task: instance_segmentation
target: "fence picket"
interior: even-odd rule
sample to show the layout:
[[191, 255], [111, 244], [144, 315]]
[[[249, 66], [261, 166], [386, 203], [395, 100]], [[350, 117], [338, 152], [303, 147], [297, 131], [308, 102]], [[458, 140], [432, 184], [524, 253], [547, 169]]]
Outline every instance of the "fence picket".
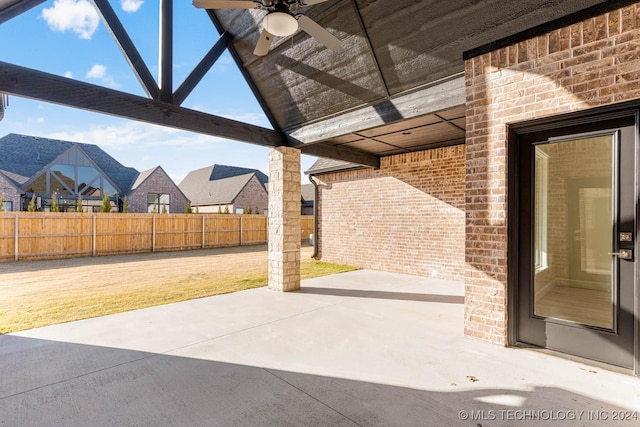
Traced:
[[[0, 212], [0, 261], [61, 258], [83, 256], [181, 250], [263, 244], [267, 243], [267, 217], [262, 215], [212, 214], [199, 215], [179, 214], [143, 214], [16, 212]], [[313, 232], [313, 216], [301, 216], [301, 241], [306, 241]]]

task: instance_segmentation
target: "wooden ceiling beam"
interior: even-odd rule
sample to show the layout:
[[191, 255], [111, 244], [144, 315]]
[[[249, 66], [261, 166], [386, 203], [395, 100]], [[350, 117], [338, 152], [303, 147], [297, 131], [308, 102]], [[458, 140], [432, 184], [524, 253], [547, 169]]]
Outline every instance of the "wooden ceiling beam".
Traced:
[[363, 152], [347, 149], [341, 147], [323, 144], [299, 144], [294, 146], [303, 154], [332, 159], [372, 167], [376, 169], [380, 169], [380, 157], [375, 155]]
[[289, 137], [306, 144], [324, 141], [344, 135], [411, 118], [430, 113], [448, 109], [465, 104], [466, 99], [464, 81], [464, 76], [457, 75], [417, 91], [402, 95], [330, 118], [315, 123], [311, 123], [295, 129], [286, 130]]
[[135, 120], [229, 139], [264, 146], [277, 146], [290, 145], [281, 132], [177, 106], [158, 100], [153, 100], [103, 87], [31, 69], [0, 61], [0, 92], [54, 103]]
[[173, 95], [173, 102], [175, 105], [179, 105], [183, 102], [215, 63], [220, 56], [230, 45], [234, 37], [229, 32], [225, 32], [215, 44], [197, 65], [194, 69], [178, 88]]
[[158, 85], [142, 57], [111, 6], [107, 0], [92, 0], [96, 9], [101, 16], [103, 22], [123, 54], [148, 96], [153, 99], [158, 99], [160, 91]]
[[[233, 44], [231, 44], [227, 47], [229, 52], [245, 81], [246, 82], [271, 125], [276, 130], [280, 130], [281, 128], [269, 106], [257, 87], [252, 77], [246, 67], [245, 67], [241, 58]], [[219, 34], [225, 33], [226, 31], [213, 10], [207, 8], [206, 13]]]
[[160, 17], [159, 40], [159, 76], [158, 80], [160, 92], [159, 99], [165, 102], [173, 103], [173, 0], [159, 0]]

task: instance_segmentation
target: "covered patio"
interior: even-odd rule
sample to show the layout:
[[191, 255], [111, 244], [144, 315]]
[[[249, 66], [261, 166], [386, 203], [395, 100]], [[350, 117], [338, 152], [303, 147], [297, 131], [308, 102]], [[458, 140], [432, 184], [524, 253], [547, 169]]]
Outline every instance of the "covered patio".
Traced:
[[49, 426], [54, 425], [221, 425], [323, 425], [449, 425], [454, 426], [503, 425], [557, 425], [563, 421], [593, 427], [623, 417], [613, 425], [636, 426], [640, 402], [638, 379], [530, 349], [501, 347], [463, 337], [464, 285], [458, 282], [365, 270], [303, 281], [300, 291], [279, 294], [263, 288], [36, 329], [0, 337], [0, 424], [9, 425]]

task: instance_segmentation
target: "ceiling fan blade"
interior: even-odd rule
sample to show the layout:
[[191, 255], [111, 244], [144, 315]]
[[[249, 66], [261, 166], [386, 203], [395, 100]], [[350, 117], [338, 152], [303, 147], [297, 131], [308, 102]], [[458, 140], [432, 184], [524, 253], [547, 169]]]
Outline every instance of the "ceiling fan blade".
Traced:
[[314, 21], [302, 14], [298, 19], [299, 27], [304, 31], [319, 41], [323, 44], [328, 48], [335, 51], [339, 49], [342, 43], [338, 38], [333, 35]]
[[263, 6], [260, 2], [254, 1], [231, 0], [193, 0], [192, 4], [197, 8], [212, 9], [259, 9]]
[[264, 56], [268, 54], [274, 36], [267, 31], [268, 30], [264, 30], [261, 32], [259, 40], [255, 48], [253, 53], [258, 56]]
[[313, 5], [321, 3], [328, 1], [329, 0], [303, 0], [303, 3], [308, 6], [311, 5]]

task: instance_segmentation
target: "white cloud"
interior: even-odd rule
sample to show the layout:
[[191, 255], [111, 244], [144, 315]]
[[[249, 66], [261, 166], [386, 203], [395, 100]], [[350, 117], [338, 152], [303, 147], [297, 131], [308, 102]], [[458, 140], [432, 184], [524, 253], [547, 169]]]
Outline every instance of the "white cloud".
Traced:
[[68, 71], [64, 73], [64, 77], [69, 78], [73, 78], [73, 73], [70, 71]]
[[112, 88], [116, 88], [119, 86], [115, 81], [113, 77], [108, 74], [106, 66], [99, 64], [94, 64], [88, 72], [86, 73], [85, 78], [90, 79], [97, 80], [101, 82], [107, 86]]
[[101, 79], [105, 77], [106, 73], [106, 66], [98, 64], [96, 64], [92, 66], [92, 68], [86, 73], [85, 78], [96, 79]]
[[55, 0], [53, 6], [54, 7], [42, 9], [42, 16], [52, 30], [63, 32], [69, 30], [77, 34], [80, 38], [89, 40], [97, 29], [100, 19], [95, 9], [88, 0]]
[[41, 124], [45, 122], [45, 119], [42, 117], [31, 117], [26, 121], [31, 124]]
[[202, 145], [209, 145], [218, 141], [226, 141], [221, 138], [191, 133], [175, 129], [133, 121], [129, 121], [118, 125], [101, 125], [82, 130], [63, 131], [50, 134], [46, 137], [94, 144], [104, 147], [124, 148], [129, 147], [155, 147], [159, 146], [170, 147], [192, 147]]
[[216, 62], [213, 67], [213, 71], [216, 72], [220, 72], [224, 73], [224, 72], [228, 71], [230, 65], [234, 64], [233, 63], [232, 59], [228, 56], [221, 56]]
[[93, 144], [97, 145], [106, 151], [125, 166], [129, 166], [141, 171], [160, 165], [178, 184], [189, 171], [216, 163], [246, 167], [251, 167], [263, 170], [268, 166], [268, 148], [227, 140], [222, 138], [133, 121], [125, 121], [111, 125], [75, 126], [66, 130], [45, 133], [42, 137]]
[[121, 7], [123, 11], [131, 13], [137, 12], [142, 5], [143, 4], [143, 0], [121, 0]]

